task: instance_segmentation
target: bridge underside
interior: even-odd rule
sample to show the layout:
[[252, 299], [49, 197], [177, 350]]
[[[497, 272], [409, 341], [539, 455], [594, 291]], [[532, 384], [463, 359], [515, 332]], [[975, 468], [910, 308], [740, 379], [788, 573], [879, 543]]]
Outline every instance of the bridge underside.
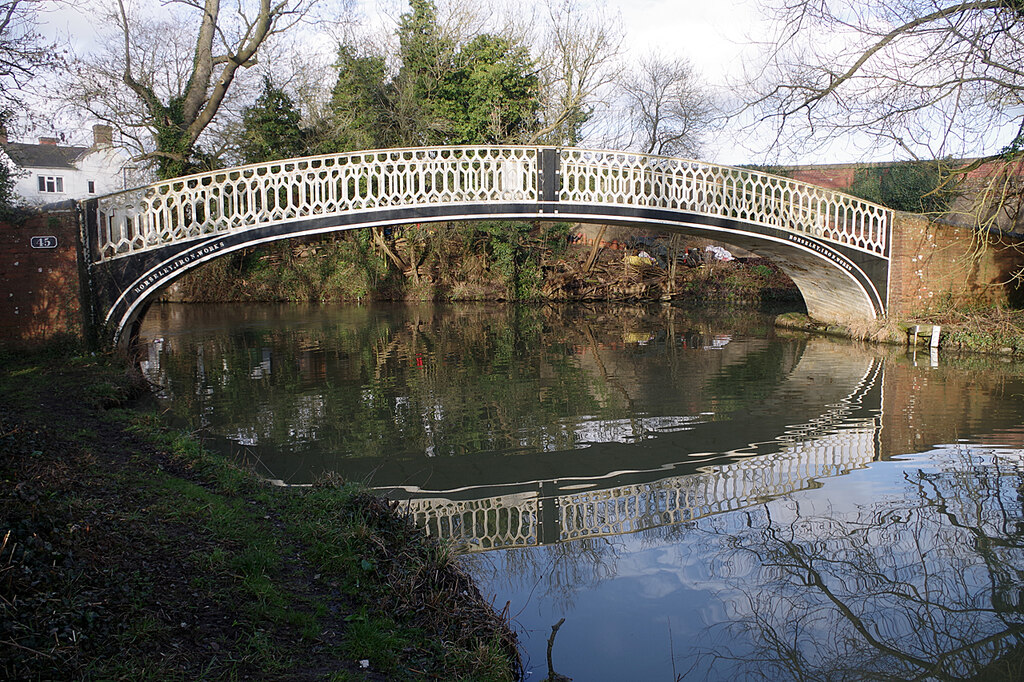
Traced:
[[115, 344], [127, 343], [148, 305], [162, 289], [195, 267], [244, 248], [279, 240], [360, 228], [446, 221], [514, 220], [539, 220], [621, 225], [678, 232], [727, 243], [773, 260], [795, 283], [803, 295], [810, 317], [824, 322], [839, 323], [872, 319], [886, 312], [889, 260], [831, 243], [761, 225], [671, 210], [616, 206], [573, 205], [562, 202], [551, 204], [539, 203], [439, 206], [384, 209], [289, 221], [200, 238], [92, 265], [92, 276], [97, 320], [106, 325], [106, 337]]

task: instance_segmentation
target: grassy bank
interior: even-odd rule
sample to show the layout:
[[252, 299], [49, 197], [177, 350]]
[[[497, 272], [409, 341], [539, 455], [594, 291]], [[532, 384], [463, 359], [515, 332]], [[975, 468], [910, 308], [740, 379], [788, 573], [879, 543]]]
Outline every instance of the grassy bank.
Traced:
[[271, 488], [257, 478], [204, 451], [191, 437], [166, 431], [155, 414], [134, 410], [133, 401], [149, 390], [139, 376], [114, 359], [57, 353], [0, 357], [0, 675], [6, 679], [318, 679], [341, 680], [436, 679], [515, 680], [520, 667], [514, 634], [489, 606], [444, 547], [430, 541], [384, 501], [351, 484], [331, 480], [303, 490]]
[[910, 330], [915, 325], [921, 328], [916, 342], [920, 347], [929, 345], [932, 326], [940, 327], [939, 347], [945, 351], [1020, 356], [1024, 355], [1024, 310], [1012, 309], [1000, 306], [980, 306], [973, 308], [937, 308], [916, 314], [861, 323], [855, 326], [827, 325], [814, 322], [805, 315], [792, 313], [780, 316], [776, 321], [777, 326], [824, 333], [877, 343], [907, 345], [912, 337]]

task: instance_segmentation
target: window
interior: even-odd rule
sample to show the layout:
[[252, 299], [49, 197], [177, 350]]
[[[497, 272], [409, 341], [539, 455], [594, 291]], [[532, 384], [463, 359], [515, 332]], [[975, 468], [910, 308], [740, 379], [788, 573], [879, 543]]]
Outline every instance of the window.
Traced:
[[64, 193], [63, 178], [59, 176], [37, 176], [38, 182], [38, 188], [40, 192], [49, 193]]
[[90, 194], [94, 194], [96, 193], [95, 186], [95, 182], [90, 180], [89, 182], [88, 180], [88, 193]]

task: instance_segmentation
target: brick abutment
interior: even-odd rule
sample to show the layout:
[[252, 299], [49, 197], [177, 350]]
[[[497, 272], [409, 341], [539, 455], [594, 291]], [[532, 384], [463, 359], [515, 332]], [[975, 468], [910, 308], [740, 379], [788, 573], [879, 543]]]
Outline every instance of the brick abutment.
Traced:
[[64, 335], [82, 339], [86, 332], [87, 317], [82, 302], [87, 293], [83, 288], [83, 270], [80, 266], [80, 221], [77, 206], [68, 206], [36, 213], [0, 223], [0, 341], [31, 344], [50, 340]]

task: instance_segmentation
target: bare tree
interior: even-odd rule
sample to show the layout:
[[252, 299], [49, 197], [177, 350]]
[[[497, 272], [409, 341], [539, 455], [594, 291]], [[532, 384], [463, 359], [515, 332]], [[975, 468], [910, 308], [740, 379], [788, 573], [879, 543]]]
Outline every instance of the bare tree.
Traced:
[[593, 8], [582, 10], [575, 0], [546, 0], [546, 11], [549, 24], [539, 49], [541, 62], [541, 73], [543, 100], [542, 126], [533, 136], [531, 142], [549, 142], [577, 145], [581, 140], [583, 127], [592, 116], [602, 91], [613, 84], [617, 75], [616, 60], [621, 48], [622, 35], [601, 11]]
[[[958, 184], [962, 197], [947, 216], [981, 228], [1023, 229], [1024, 223], [1024, 180], [1019, 167], [1024, 155], [1024, 2], [1017, 0], [888, 0], [845, 2], [834, 0], [766, 0], [768, 11], [780, 21], [780, 29], [758, 71], [747, 76], [751, 93], [744, 111], [753, 114], [757, 125], [771, 124], [773, 150], [794, 149], [809, 142], [812, 147], [840, 139], [914, 160], [933, 161], [945, 182], [934, 191], [942, 192]], [[983, 253], [988, 242], [985, 230], [979, 230], [976, 254]]]
[[627, 127], [628, 138], [624, 146], [650, 154], [697, 157], [700, 149], [701, 137], [707, 132], [712, 121], [713, 108], [709, 97], [702, 89], [689, 61], [683, 58], [667, 59], [658, 55], [650, 55], [624, 71], [619, 85], [623, 102], [623, 121]]
[[747, 109], [756, 113], [758, 121], [773, 123], [776, 144], [790, 144], [797, 140], [827, 141], [846, 134], [860, 135], [876, 147], [886, 147], [910, 157], [933, 159], [949, 154], [960, 156], [988, 149], [987, 160], [1018, 154], [1024, 146], [1024, 49], [1024, 4], [1016, 0], [885, 0], [849, 3], [832, 0], [768, 0], [767, 11], [782, 22], [765, 64], [749, 78], [753, 91]]
[[63, 52], [53, 43], [44, 39], [37, 29], [36, 17], [41, 3], [37, 0], [0, 0], [0, 109], [12, 110], [21, 108], [23, 101], [22, 97], [29, 84], [43, 72], [59, 66], [63, 61]]
[[104, 52], [78, 60], [75, 78], [67, 92], [94, 117], [112, 123], [125, 137], [136, 141], [140, 159], [155, 160], [161, 176], [168, 177], [203, 168], [205, 155], [196, 145], [220, 111], [241, 70], [254, 66], [258, 53], [267, 40], [298, 22], [309, 8], [306, 0], [239, 0], [232, 13], [221, 11], [221, 0], [178, 0], [166, 13], [151, 5], [132, 12], [123, 0], [117, 0], [107, 17], [112, 34]]

